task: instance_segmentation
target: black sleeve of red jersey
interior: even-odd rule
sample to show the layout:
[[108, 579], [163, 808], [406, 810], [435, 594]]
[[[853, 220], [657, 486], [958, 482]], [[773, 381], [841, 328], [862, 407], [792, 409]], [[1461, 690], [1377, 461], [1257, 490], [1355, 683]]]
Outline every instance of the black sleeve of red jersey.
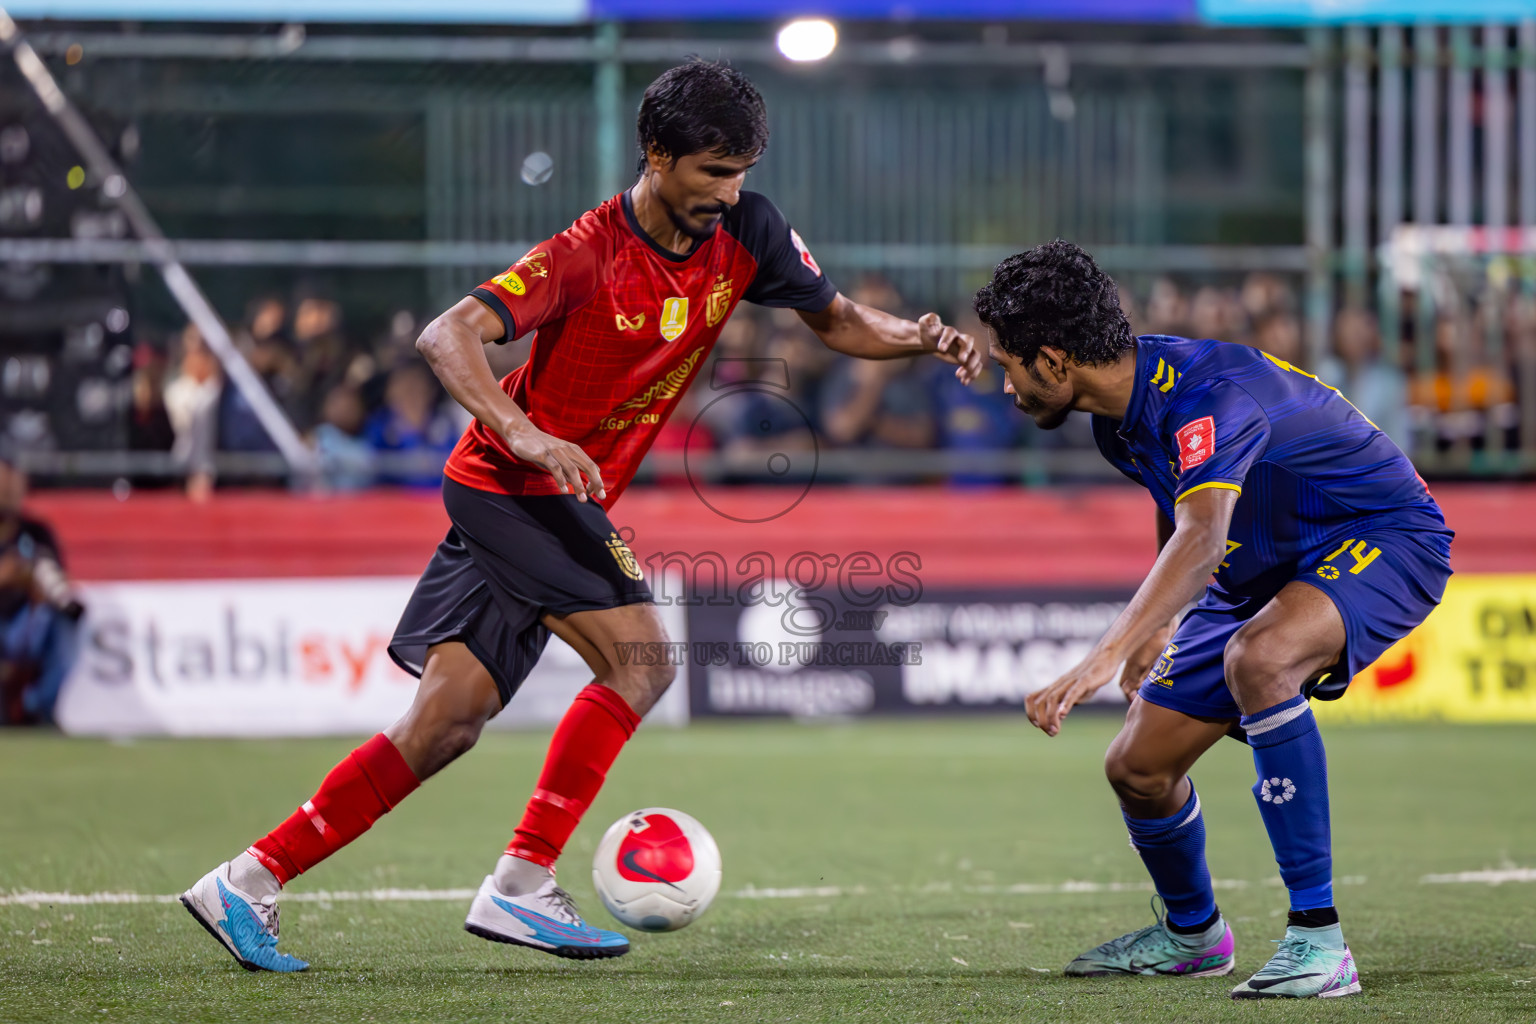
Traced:
[[487, 288], [481, 286], [472, 290], [469, 295], [479, 300], [491, 309], [501, 321], [505, 332], [501, 337], [494, 340], [494, 344], [506, 344], [519, 337], [512, 314], [503, 301]]
[[732, 213], [729, 230], [757, 262], [756, 277], [743, 295], [744, 300], [760, 305], [818, 312], [830, 305], [837, 293], [836, 287], [825, 277], [807, 250], [795, 246], [789, 222], [770, 200], [760, 194], [743, 191]]

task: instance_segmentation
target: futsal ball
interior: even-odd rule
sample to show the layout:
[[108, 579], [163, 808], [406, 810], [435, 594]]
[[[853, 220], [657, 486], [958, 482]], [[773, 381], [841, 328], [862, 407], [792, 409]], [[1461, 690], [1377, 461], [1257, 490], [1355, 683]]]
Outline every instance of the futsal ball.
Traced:
[[721, 856], [713, 837], [694, 817], [668, 808], [648, 808], [629, 813], [612, 825], [598, 844], [593, 871], [594, 886], [607, 910], [622, 923], [644, 931], [660, 932], [680, 929], [703, 914], [717, 893], [721, 883]]

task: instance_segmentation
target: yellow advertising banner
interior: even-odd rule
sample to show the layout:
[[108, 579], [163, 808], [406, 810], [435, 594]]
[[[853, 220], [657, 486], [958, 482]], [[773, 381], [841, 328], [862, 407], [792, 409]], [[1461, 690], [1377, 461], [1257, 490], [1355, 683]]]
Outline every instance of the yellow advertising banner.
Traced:
[[1536, 575], [1455, 575], [1449, 582], [1443, 602], [1420, 627], [1355, 677], [1347, 693], [1337, 702], [1312, 701], [1313, 710], [1323, 721], [1354, 721], [1432, 719], [1461, 722], [1536, 722]]

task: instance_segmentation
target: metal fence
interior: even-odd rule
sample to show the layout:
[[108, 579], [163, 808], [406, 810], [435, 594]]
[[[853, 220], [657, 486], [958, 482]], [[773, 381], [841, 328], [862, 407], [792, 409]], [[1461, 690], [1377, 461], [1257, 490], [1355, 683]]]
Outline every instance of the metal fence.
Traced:
[[[347, 31], [115, 31], [50, 27], [32, 37], [70, 96], [109, 134], [135, 138], [129, 175], [221, 312], [234, 320], [252, 295], [309, 281], [336, 294], [366, 332], [403, 307], [430, 314], [627, 182], [633, 169], [632, 111], [656, 71], [691, 54], [728, 57], [752, 73], [769, 102], [773, 141], [748, 185], [774, 197], [841, 283], [878, 270], [914, 304], [953, 310], [1003, 256], [1058, 234], [1086, 244], [1135, 291], [1162, 274], [1231, 287], [1245, 271], [1277, 271], [1302, 278], [1309, 362], [1321, 360], [1339, 304], [1373, 307], [1381, 316], [1387, 364], [1420, 379], [1478, 367], [1513, 383], [1521, 339], [1504, 330], [1498, 351], [1451, 330], [1452, 366], [1436, 354], [1437, 324], [1388, 271], [1377, 250], [1399, 223], [1531, 223], [1536, 212], [1536, 19], [1517, 26], [1254, 33], [1116, 28], [963, 27], [854, 26], [835, 59], [813, 68], [786, 66], [772, 50], [763, 26], [733, 26], [693, 39], [607, 24], [572, 32]], [[70, 237], [0, 232], [0, 260], [11, 264], [125, 266], [136, 322], [170, 330], [181, 314], [135, 267], [155, 255], [122, 231], [71, 232]], [[1511, 457], [1486, 458], [1486, 443], [1445, 443], [1444, 414], [1463, 411], [1454, 379], [1448, 408], [1423, 404], [1415, 455], [1434, 472], [1528, 473], [1536, 432], [1513, 428], [1496, 441]], [[519, 168], [531, 152], [549, 153], [555, 170], [545, 184], [525, 184]], [[1515, 422], [1530, 421], [1536, 395], [1510, 382], [1508, 396]], [[7, 88], [0, 111], [19, 117], [31, 99]]]

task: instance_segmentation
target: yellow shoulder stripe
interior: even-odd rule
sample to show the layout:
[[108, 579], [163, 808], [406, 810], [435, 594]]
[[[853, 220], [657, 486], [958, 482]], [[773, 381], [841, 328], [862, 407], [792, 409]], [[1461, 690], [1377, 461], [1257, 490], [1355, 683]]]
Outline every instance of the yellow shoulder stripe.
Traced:
[[1175, 500], [1175, 505], [1190, 495], [1202, 490], [1213, 488], [1232, 490], [1240, 494], [1242, 490], [1240, 485], [1223, 482], [1207, 482], [1193, 487], [1177, 496]]

